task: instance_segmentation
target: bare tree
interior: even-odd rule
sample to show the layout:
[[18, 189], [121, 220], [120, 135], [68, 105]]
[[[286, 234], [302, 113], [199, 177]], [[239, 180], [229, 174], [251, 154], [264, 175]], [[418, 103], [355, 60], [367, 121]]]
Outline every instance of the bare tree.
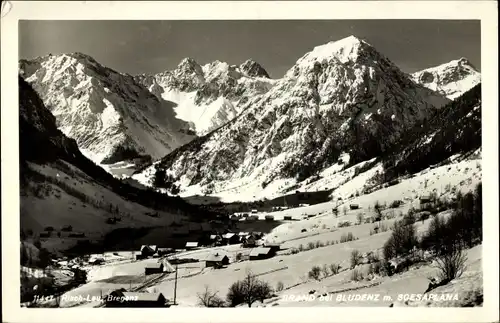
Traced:
[[319, 280], [321, 272], [321, 268], [318, 266], [313, 266], [311, 270], [310, 270], [308, 274], [309, 278], [316, 279], [314, 280]]
[[330, 270], [333, 275], [335, 275], [339, 273], [340, 269], [340, 265], [336, 264], [337, 263], [334, 263], [330, 264]]
[[266, 282], [259, 280], [257, 284], [256, 293], [256, 295], [259, 301], [264, 302], [264, 300], [272, 296], [272, 289], [270, 285]]
[[364, 217], [362, 213], [358, 213], [357, 216], [357, 224], [362, 224], [363, 222]]
[[250, 271], [248, 271], [244, 279], [236, 282], [232, 284], [229, 290], [227, 297], [228, 302], [231, 306], [235, 306], [242, 303], [246, 303], [250, 307], [254, 302], [259, 300], [262, 301], [270, 296], [272, 291], [270, 285], [260, 280]]
[[438, 256], [436, 259], [437, 267], [440, 271], [439, 278], [443, 281], [449, 282], [450, 281], [461, 276], [466, 268], [466, 264], [467, 258], [460, 245], [456, 244], [450, 251]]
[[197, 294], [198, 298], [198, 304], [205, 307], [223, 307], [224, 303], [224, 301], [218, 296], [218, 292], [212, 292], [208, 285], [205, 285], [205, 289], [204, 292], [200, 293]]
[[375, 221], [380, 221], [382, 218], [383, 217], [382, 212], [382, 208], [383, 208], [381, 204], [377, 201], [376, 202], [374, 206], [374, 209], [376, 213]]
[[330, 275], [330, 271], [328, 266], [325, 263], [321, 269], [323, 274], [323, 278], [324, 276], [325, 278], [329, 276]]
[[362, 257], [359, 251], [358, 250], [354, 250], [351, 252], [351, 256], [350, 260], [351, 264], [351, 268], [355, 268], [358, 264], [360, 264]]
[[281, 292], [284, 288], [284, 286], [283, 282], [279, 281], [277, 284], [276, 289], [277, 292]]

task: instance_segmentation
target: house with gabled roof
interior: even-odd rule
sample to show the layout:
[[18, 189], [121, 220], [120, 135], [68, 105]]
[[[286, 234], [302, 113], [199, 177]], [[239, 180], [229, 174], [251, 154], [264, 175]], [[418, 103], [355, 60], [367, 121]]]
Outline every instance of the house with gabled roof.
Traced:
[[267, 259], [273, 257], [274, 255], [271, 249], [272, 248], [260, 247], [255, 247], [257, 248], [253, 248], [250, 253], [249, 258], [251, 260]]
[[226, 233], [222, 236], [222, 241], [223, 243], [232, 244], [236, 244], [240, 242], [240, 238], [237, 234], [230, 232]]
[[268, 248], [269, 248], [275, 253], [281, 249], [281, 245], [278, 243], [271, 242], [267, 242], [262, 246]]
[[213, 267], [219, 265], [228, 265], [229, 263], [229, 258], [227, 255], [223, 254], [216, 253], [210, 255], [205, 259], [206, 267]]
[[243, 238], [242, 237], [242, 241], [243, 247], [249, 248], [247, 247], [255, 247], [256, 245], [256, 240], [254, 236], [250, 235]]
[[153, 255], [157, 250], [157, 246], [155, 245], [142, 245], [140, 249], [140, 253], [143, 259]]
[[165, 272], [164, 271], [164, 267], [163, 263], [159, 262], [160, 263], [156, 263], [148, 264], [145, 268], [145, 275], [156, 274]]

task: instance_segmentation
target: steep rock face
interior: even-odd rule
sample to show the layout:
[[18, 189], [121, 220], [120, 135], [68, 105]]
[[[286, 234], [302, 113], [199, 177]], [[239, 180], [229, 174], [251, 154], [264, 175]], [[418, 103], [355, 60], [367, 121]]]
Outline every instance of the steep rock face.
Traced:
[[257, 181], [264, 187], [272, 181], [285, 178], [304, 179], [337, 161], [343, 152], [350, 154], [350, 164], [374, 157], [387, 149], [408, 129], [431, 112], [448, 102], [446, 98], [415, 83], [386, 58], [366, 42], [351, 36], [347, 38], [320, 46], [305, 55], [266, 93], [252, 99], [243, 107], [243, 113], [223, 127], [176, 150], [167, 156], [158, 164], [145, 169], [133, 177], [147, 184], [156, 167], [165, 168], [178, 179], [186, 194], [196, 192], [195, 187], [203, 193], [215, 193]]
[[45, 108], [43, 103], [31, 86], [19, 76], [19, 101], [20, 159], [22, 161], [37, 161], [42, 162], [53, 161], [59, 158], [77, 159], [82, 156], [75, 141], [66, 137], [62, 133], [56, 126], [56, 118]]
[[430, 166], [438, 164], [455, 155], [465, 155], [480, 149], [482, 144], [481, 103], [481, 82], [441, 109], [430, 115], [427, 119], [403, 136], [398, 146], [394, 147], [393, 152], [384, 157], [384, 165], [386, 176], [390, 179], [405, 174], [418, 172]]
[[240, 65], [240, 71], [251, 77], [259, 77], [270, 78], [269, 74], [267, 72], [261, 65], [256, 62], [252, 60], [248, 60], [246, 61]]
[[137, 81], [143, 84], [155, 95], [160, 98], [176, 103], [175, 110], [177, 117], [190, 123], [193, 130], [199, 135], [203, 135], [223, 125], [234, 118], [241, 112], [244, 105], [250, 98], [268, 91], [274, 83], [264, 69], [256, 62], [248, 60], [240, 66], [230, 65], [224, 62], [216, 61], [202, 66], [190, 58], [185, 58], [175, 70], [167, 71], [154, 75], [140, 75], [135, 77]]
[[136, 82], [132, 76], [118, 73], [101, 65], [89, 56], [79, 53], [50, 55], [32, 60], [20, 60], [20, 73], [35, 89], [45, 104], [56, 118], [58, 128], [69, 137], [75, 139], [81, 150], [96, 163], [112, 163], [127, 159], [142, 158], [159, 158], [192, 139], [192, 135], [188, 134], [189, 125], [183, 121], [176, 118], [173, 109], [174, 104], [157, 98], [141, 85]]
[[453, 100], [460, 96], [481, 82], [481, 76], [477, 69], [465, 58], [462, 58], [434, 67], [411, 74], [414, 81], [428, 88], [438, 92]]

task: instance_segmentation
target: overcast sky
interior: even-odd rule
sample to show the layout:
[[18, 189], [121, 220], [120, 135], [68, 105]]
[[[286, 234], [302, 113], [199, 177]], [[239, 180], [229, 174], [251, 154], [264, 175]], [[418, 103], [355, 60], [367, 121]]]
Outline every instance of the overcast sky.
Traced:
[[250, 58], [258, 62], [275, 78], [279, 78], [303, 55], [315, 46], [352, 35], [365, 39], [400, 67], [405, 72], [412, 72], [463, 57], [467, 58], [480, 70], [480, 21], [412, 20], [342, 20], [250, 21], [234, 20], [230, 21], [19, 21], [19, 54], [21, 58], [31, 58], [42, 55], [75, 52], [81, 52], [91, 56], [101, 63], [118, 71], [132, 74], [156, 73], [175, 68], [184, 57], [192, 57], [201, 65], [216, 60], [224, 61], [230, 64], [239, 64]]

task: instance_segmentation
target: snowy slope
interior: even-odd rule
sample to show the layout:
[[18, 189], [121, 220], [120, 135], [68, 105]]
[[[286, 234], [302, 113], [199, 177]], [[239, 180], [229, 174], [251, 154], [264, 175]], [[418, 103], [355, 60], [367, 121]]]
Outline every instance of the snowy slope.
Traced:
[[224, 62], [216, 61], [202, 66], [190, 58], [185, 58], [174, 71], [167, 71], [154, 75], [139, 75], [134, 78], [146, 86], [153, 94], [162, 99], [176, 103], [174, 109], [178, 118], [188, 122], [192, 125], [192, 129], [199, 135], [203, 135], [223, 125], [237, 116], [241, 111], [244, 104], [253, 97], [266, 92], [271, 88], [275, 81], [270, 79], [266, 71], [256, 62], [248, 60], [239, 66], [231, 65]]
[[384, 157], [384, 166], [387, 171], [387, 177], [396, 177], [400, 175], [421, 171], [431, 165], [436, 165], [455, 155], [465, 155], [480, 149], [482, 144], [481, 99], [481, 83], [477, 85], [432, 115], [428, 119], [401, 138], [399, 145], [389, 154]]
[[[81, 154], [75, 140], [66, 137], [56, 126], [56, 119], [44, 105], [42, 101], [28, 83], [19, 77], [20, 166], [21, 208], [20, 212], [21, 230], [32, 230], [36, 235], [48, 226], [52, 226], [56, 231], [67, 225], [71, 225], [74, 231], [86, 233], [87, 239], [101, 239], [103, 234], [119, 227], [139, 227], [168, 224], [181, 217], [167, 211], [158, 211], [147, 206], [146, 199], [140, 202], [132, 196], [140, 194], [139, 190], [131, 188], [114, 178]], [[43, 242], [44, 247], [51, 249], [68, 249], [79, 240], [67, 236], [67, 233], [57, 238], [54, 231], [54, 237]], [[122, 220], [112, 226], [105, 221], [110, 217], [118, 217]], [[171, 204], [175, 209], [186, 208], [179, 204]], [[159, 217], [150, 217], [147, 213], [157, 213]], [[162, 197], [168, 204], [170, 197]]]
[[159, 164], [145, 169], [132, 176], [144, 184], [148, 184], [156, 166], [165, 168], [176, 178], [181, 186], [181, 194], [195, 189], [204, 194], [216, 194], [230, 188], [237, 188], [233, 196], [246, 193], [248, 185], [266, 187], [287, 180], [303, 180], [336, 163], [343, 154], [349, 156], [349, 163], [354, 164], [375, 157], [385, 150], [418, 121], [449, 101], [438, 94], [414, 83], [391, 62], [368, 43], [352, 36], [338, 41], [319, 46], [299, 59], [295, 65], [266, 93], [253, 98], [244, 108], [241, 115], [216, 131], [197, 139], [167, 155]]
[[187, 134], [188, 124], [176, 118], [173, 109], [173, 103], [158, 99], [129, 75], [118, 73], [101, 65], [89, 56], [79, 53], [50, 55], [30, 60], [21, 60], [19, 66], [21, 75], [30, 83], [56, 118], [58, 127], [65, 135], [76, 140], [83, 153], [97, 163], [110, 164], [117, 162], [137, 158], [159, 158], [192, 139], [192, 135]]
[[[179, 306], [188, 307], [199, 306], [197, 294], [203, 292], [206, 285], [224, 297], [231, 284], [242, 278], [250, 271], [274, 287], [280, 282], [284, 283], [285, 290], [276, 292], [279, 298], [266, 300], [266, 305], [297, 306], [389, 306], [390, 302], [385, 301], [371, 302], [335, 302], [336, 291], [345, 290], [344, 294], [378, 293], [395, 297], [398, 294], [423, 293], [429, 284], [427, 277], [436, 275], [437, 269], [430, 264], [422, 264], [402, 273], [389, 277], [374, 276], [355, 283], [351, 278], [350, 259], [352, 250], [358, 250], [362, 254], [373, 252], [382, 257], [381, 249], [391, 234], [391, 225], [412, 207], [418, 207], [418, 197], [435, 191], [442, 198], [449, 198], [459, 191], [465, 192], [473, 190], [476, 184], [481, 181], [480, 159], [463, 161], [456, 164], [426, 170], [393, 186], [382, 189], [344, 201], [339, 207], [343, 211], [336, 218], [331, 209], [337, 206], [336, 201], [271, 213], [276, 219], [282, 220], [285, 215], [293, 217], [294, 221], [286, 221], [265, 235], [264, 241], [281, 243], [282, 250], [276, 256], [269, 259], [250, 261], [235, 261], [236, 255], [240, 252], [245, 260], [251, 249], [235, 245], [208, 248], [180, 253], [175, 257], [204, 259], [213, 253], [227, 254], [230, 259], [230, 265], [221, 270], [206, 268], [203, 263], [194, 263], [179, 266], [178, 284], [177, 299]], [[476, 274], [481, 271], [481, 246], [466, 250], [468, 257], [467, 270], [463, 277], [446, 286], [459, 293], [461, 301], [464, 295], [470, 288], [477, 289]], [[372, 235], [370, 232], [377, 224], [367, 223], [345, 227], [339, 227], [340, 222], [348, 221], [354, 224], [359, 213], [366, 218], [375, 216], [374, 206], [376, 202], [389, 205], [398, 198], [405, 203], [397, 208], [389, 208], [383, 211], [384, 215], [394, 215], [393, 219], [384, 219], [379, 223], [387, 227], [388, 231]], [[308, 273], [313, 266], [329, 265], [334, 263], [342, 266], [339, 274], [321, 278], [317, 281], [308, 277]], [[333, 301], [298, 302], [290, 301], [285, 295], [309, 295], [310, 290], [316, 290], [316, 294], [333, 293]], [[136, 281], [142, 277], [137, 262], [120, 265], [119, 271], [113, 268], [102, 268], [103, 272], [114, 270], [128, 279]], [[175, 282], [174, 274], [170, 274], [155, 283], [149, 290], [156, 290], [171, 298]], [[105, 281], [84, 285], [96, 293], [109, 287]], [[431, 220], [417, 222], [415, 226], [418, 234], [425, 232]], [[357, 240], [339, 244], [341, 237], [351, 232]], [[345, 187], [337, 190], [337, 196], [347, 196], [354, 187]], [[360, 265], [356, 268], [367, 278], [368, 265]], [[359, 204], [360, 209], [354, 210], [348, 209], [351, 203]], [[307, 249], [297, 253], [290, 252], [302, 246]], [[320, 245], [307, 251], [309, 243]], [[361, 190], [361, 180], [357, 189]], [[434, 303], [432, 306], [445, 306]], [[251, 307], [261, 306], [257, 303]]]
[[465, 58], [461, 58], [441, 65], [423, 70], [412, 74], [414, 81], [428, 88], [438, 92], [446, 96], [450, 99], [455, 99], [481, 82], [481, 76], [478, 70]]

